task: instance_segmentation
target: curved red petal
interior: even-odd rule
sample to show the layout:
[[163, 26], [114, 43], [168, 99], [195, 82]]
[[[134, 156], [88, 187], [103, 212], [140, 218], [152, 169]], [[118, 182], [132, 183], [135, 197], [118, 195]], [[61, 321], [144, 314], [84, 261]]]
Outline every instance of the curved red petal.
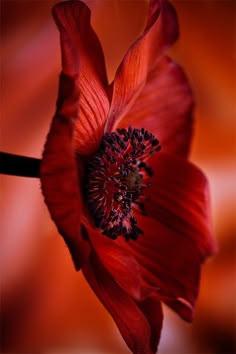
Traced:
[[127, 345], [134, 354], [155, 354], [151, 347], [151, 339], [150, 326], [147, 319], [135, 302], [124, 290], [123, 291], [106, 270], [98, 259], [95, 253], [92, 252], [90, 258], [90, 262], [85, 264], [82, 269], [85, 277], [93, 290], [113, 318], [117, 326]]
[[145, 315], [150, 325], [151, 331], [151, 348], [154, 353], [158, 352], [157, 351], [157, 347], [160, 340], [160, 336], [162, 328], [163, 320], [163, 314], [161, 304], [157, 296], [153, 295], [153, 296], [147, 298], [138, 304], [138, 305], [141, 310]]
[[178, 35], [178, 26], [175, 12], [171, 4], [165, 0], [154, 0], [150, 2], [149, 11], [146, 28], [138, 40], [130, 47], [118, 69], [113, 83], [111, 88], [113, 92], [111, 106], [106, 126], [106, 132], [110, 132], [118, 122], [119, 119], [128, 111], [135, 100], [142, 90], [146, 82], [149, 73], [151, 73], [157, 62], [169, 46], [174, 43]]
[[80, 92], [80, 102], [78, 102], [78, 115], [79, 119], [76, 122], [75, 139], [77, 152], [83, 155], [88, 155], [94, 152], [99, 145], [104, 130], [109, 104], [106, 91], [107, 85], [107, 80], [103, 52], [99, 41], [90, 24], [90, 11], [86, 5], [79, 1], [67, 1], [57, 4], [53, 9], [53, 15], [60, 32], [61, 43], [62, 65], [63, 72], [67, 75], [73, 77], [77, 74], [78, 80], [77, 84]]
[[144, 128], [151, 132], [158, 138], [162, 146], [164, 152], [176, 154], [183, 156], [187, 156], [190, 148], [192, 134], [193, 116], [193, 100], [192, 93], [187, 80], [181, 68], [170, 59], [166, 57], [162, 57], [156, 64], [153, 70], [148, 74], [147, 81], [140, 94], [135, 101], [129, 112], [125, 116], [119, 123], [119, 128], [126, 128], [130, 126], [137, 128]]
[[171, 229], [178, 232], [191, 239], [195, 244], [199, 251], [202, 260], [215, 252], [215, 242], [212, 233], [210, 202], [210, 195], [208, 181], [201, 171], [191, 163], [184, 159], [172, 155], [161, 153], [153, 155], [147, 163], [152, 167], [154, 175], [152, 178], [152, 183], [151, 187], [146, 189], [146, 195], [145, 207], [147, 215], [159, 221]]
[[126, 245], [140, 264], [142, 268], [142, 276], [149, 284], [158, 288], [158, 293], [162, 300], [170, 306], [186, 320], [192, 320], [194, 305], [198, 294], [201, 264], [207, 257], [215, 252], [215, 244], [211, 232], [209, 212], [209, 197], [207, 180], [197, 168], [183, 159], [163, 154], [157, 154], [149, 161], [154, 170], [153, 183], [149, 190], [145, 204], [145, 213], [149, 216], [136, 215], [139, 227], [144, 231], [144, 235]]
[[136, 260], [132, 255], [132, 254], [122, 247], [115, 241], [101, 234], [99, 230], [94, 229], [88, 225], [86, 225], [88, 236], [95, 253], [106, 270], [112, 277], [117, 284], [130, 295], [135, 299], [139, 300], [143, 297], [142, 290], [142, 282], [140, 268], [139, 264]]
[[43, 194], [51, 216], [57, 227], [59, 232], [63, 237], [71, 253], [76, 269], [80, 268], [89, 251], [89, 244], [82, 239], [80, 232], [81, 204], [81, 194], [79, 188], [80, 180], [79, 182], [78, 167], [74, 147], [74, 141], [73, 137], [74, 129], [74, 120], [72, 119], [76, 114], [77, 106], [74, 102], [77, 100], [78, 92], [77, 88], [73, 79], [62, 74], [60, 80], [59, 98], [57, 111], [53, 119], [44, 150], [40, 170], [40, 175]]
[[[188, 321], [192, 320], [194, 305], [198, 294], [199, 284], [199, 279], [201, 260], [199, 256], [199, 252], [195, 247], [190, 240], [175, 232], [153, 219], [141, 216], [137, 217], [139, 227], [144, 230], [144, 236], [135, 242], [131, 242], [126, 247], [130, 247], [130, 251], [140, 264], [143, 278], [150, 285], [157, 288], [157, 293], [162, 301], [170, 306], [182, 317]], [[179, 301], [183, 299], [186, 301]]]

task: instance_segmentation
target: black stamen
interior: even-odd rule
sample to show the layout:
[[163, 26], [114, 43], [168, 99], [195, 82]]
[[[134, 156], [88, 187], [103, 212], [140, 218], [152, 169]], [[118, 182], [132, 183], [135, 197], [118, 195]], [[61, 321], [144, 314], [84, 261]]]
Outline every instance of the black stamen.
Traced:
[[88, 161], [85, 177], [87, 190], [86, 194], [87, 204], [90, 212], [94, 219], [95, 226], [101, 228], [102, 233], [114, 240], [122, 234], [127, 241], [130, 239], [136, 240], [143, 232], [137, 225], [137, 221], [132, 214], [132, 208], [135, 203], [139, 208], [141, 213], [145, 214], [145, 209], [144, 205], [140, 200], [143, 190], [150, 183], [145, 179], [154, 175], [151, 167], [147, 165], [146, 160], [153, 152], [160, 149], [159, 141], [150, 133], [143, 128], [139, 129], [129, 127], [127, 130], [123, 128], [109, 134], [104, 135], [101, 143], [101, 147], [93, 157]]

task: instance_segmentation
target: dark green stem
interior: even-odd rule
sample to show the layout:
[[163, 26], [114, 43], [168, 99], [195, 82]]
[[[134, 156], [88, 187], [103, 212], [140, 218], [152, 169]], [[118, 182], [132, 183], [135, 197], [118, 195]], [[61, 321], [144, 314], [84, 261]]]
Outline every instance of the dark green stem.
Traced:
[[25, 177], [30, 177], [39, 178], [40, 176], [40, 165], [41, 161], [40, 159], [23, 156], [0, 152], [0, 173], [3, 174], [18, 176]]

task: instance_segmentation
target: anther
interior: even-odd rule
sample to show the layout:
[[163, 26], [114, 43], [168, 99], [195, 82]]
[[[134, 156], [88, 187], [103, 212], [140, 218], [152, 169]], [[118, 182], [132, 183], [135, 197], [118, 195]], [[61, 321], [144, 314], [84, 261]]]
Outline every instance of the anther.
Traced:
[[133, 207], [135, 204], [143, 215], [145, 212], [145, 207], [141, 200], [143, 191], [147, 186], [146, 178], [153, 176], [153, 170], [147, 165], [146, 160], [153, 152], [160, 150], [159, 142], [153, 135], [143, 128], [139, 129], [129, 127], [127, 130], [123, 128], [109, 134], [104, 135], [99, 149], [95, 155], [88, 161], [85, 177], [87, 191], [85, 196], [88, 208], [94, 220], [95, 226], [101, 229], [102, 234], [115, 240], [117, 237], [122, 235], [127, 241], [130, 239], [136, 240], [143, 231], [137, 226], [137, 221], [132, 214]]

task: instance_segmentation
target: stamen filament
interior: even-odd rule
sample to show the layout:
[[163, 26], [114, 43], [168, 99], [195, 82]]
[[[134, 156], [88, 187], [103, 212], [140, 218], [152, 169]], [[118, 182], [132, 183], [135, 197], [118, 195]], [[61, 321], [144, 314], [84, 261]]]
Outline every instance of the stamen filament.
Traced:
[[94, 219], [95, 225], [102, 229], [102, 234], [114, 239], [121, 235], [127, 240], [132, 239], [136, 240], [142, 232], [136, 225], [132, 212], [132, 209], [135, 203], [143, 213], [144, 209], [143, 203], [139, 200], [143, 194], [143, 189], [148, 187], [147, 179], [153, 176], [153, 170], [146, 164], [145, 160], [159, 148], [159, 141], [150, 133], [143, 129], [134, 129], [130, 127], [127, 129], [118, 129], [116, 133], [104, 134], [100, 148], [94, 156], [89, 160], [85, 176], [86, 184], [86, 196], [88, 208]]

